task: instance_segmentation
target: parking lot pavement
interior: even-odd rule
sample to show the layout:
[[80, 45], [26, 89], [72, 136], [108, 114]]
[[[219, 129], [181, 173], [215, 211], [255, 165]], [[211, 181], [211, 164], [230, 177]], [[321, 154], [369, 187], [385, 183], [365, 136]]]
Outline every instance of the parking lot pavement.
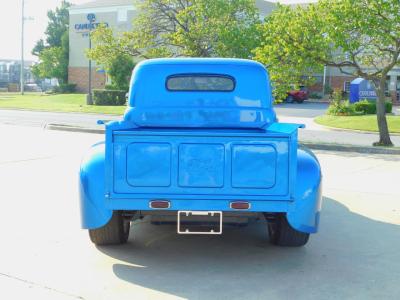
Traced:
[[38, 299], [304, 299], [400, 299], [400, 245], [400, 193], [398, 186], [400, 163], [398, 156], [315, 151], [324, 171], [324, 199], [320, 232], [312, 237], [305, 248], [277, 248], [268, 243], [265, 224], [259, 220], [246, 227], [225, 227], [223, 236], [178, 236], [174, 225], [160, 226], [152, 225], [146, 219], [133, 223], [128, 245], [95, 248], [90, 242], [87, 233], [79, 228], [79, 212], [77, 186], [77, 176], [81, 155], [89, 145], [101, 139], [101, 135], [52, 131], [44, 131], [39, 128], [8, 126], [0, 126], [0, 137], [3, 142], [0, 148], [1, 209], [0, 214], [0, 299], [21, 299], [21, 295], [39, 295]]
[[310, 118], [312, 119], [318, 116], [323, 115], [328, 107], [329, 103], [317, 103], [306, 101], [302, 103], [282, 103], [274, 105], [274, 108], [278, 116], [286, 116], [300, 118]]

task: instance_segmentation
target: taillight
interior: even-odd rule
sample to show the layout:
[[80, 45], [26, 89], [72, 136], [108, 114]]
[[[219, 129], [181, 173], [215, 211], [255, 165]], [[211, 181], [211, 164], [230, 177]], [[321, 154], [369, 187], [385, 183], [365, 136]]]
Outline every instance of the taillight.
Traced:
[[151, 207], [149, 208], [160, 209], [166, 209], [170, 208], [170, 202], [165, 200], [151, 200], [149, 206]]
[[231, 209], [246, 210], [250, 208], [250, 203], [245, 201], [235, 201], [230, 203], [230, 207]]

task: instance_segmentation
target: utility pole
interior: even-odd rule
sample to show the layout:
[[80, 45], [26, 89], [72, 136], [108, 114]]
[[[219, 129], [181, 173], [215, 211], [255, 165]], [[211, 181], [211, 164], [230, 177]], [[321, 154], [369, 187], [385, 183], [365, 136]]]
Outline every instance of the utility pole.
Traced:
[[22, 0], [22, 6], [21, 27], [21, 55], [20, 74], [20, 89], [21, 95], [24, 95], [24, 24], [25, 20], [24, 13], [24, 0]]
[[[87, 105], [93, 105], [92, 92], [92, 62], [90, 58], [89, 57], [88, 74], [88, 90], [87, 101]], [[89, 22], [89, 30], [88, 34], [89, 42], [89, 49], [93, 48], [92, 47], [91, 36], [91, 31], [94, 23], [96, 19], [95, 15], [92, 13], [91, 13], [87, 15], [87, 18]]]
[[[88, 93], [87, 104], [89, 105], [93, 105], [92, 92], [92, 86], [91, 88], [92, 82], [92, 62], [90, 58], [89, 59], [89, 64], [88, 69], [89, 67], [88, 82]], [[89, 31], [89, 49], [91, 49], [91, 43], [90, 28]]]

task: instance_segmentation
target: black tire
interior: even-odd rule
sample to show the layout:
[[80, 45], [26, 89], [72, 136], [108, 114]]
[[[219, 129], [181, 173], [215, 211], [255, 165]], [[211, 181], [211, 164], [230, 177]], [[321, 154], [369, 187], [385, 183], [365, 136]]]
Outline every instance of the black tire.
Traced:
[[110, 245], [123, 244], [127, 242], [129, 235], [130, 227], [130, 223], [129, 219], [124, 218], [121, 212], [117, 211], [114, 211], [112, 217], [108, 223], [102, 227], [95, 229], [89, 229], [89, 235], [92, 242], [97, 245]]
[[304, 99], [296, 99], [296, 102], [300, 104], [304, 102]]
[[294, 98], [292, 95], [288, 95], [286, 99], [286, 102], [289, 103], [293, 103], [295, 99]]
[[298, 231], [292, 228], [288, 222], [284, 214], [278, 214], [272, 221], [269, 217], [268, 224], [268, 230], [270, 241], [273, 244], [278, 246], [293, 247], [297, 247], [304, 246], [308, 242], [309, 238], [309, 234]]

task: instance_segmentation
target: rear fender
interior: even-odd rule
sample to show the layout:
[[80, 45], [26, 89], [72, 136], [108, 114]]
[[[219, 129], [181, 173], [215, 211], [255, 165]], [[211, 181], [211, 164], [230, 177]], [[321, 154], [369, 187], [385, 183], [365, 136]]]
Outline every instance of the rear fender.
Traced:
[[297, 152], [298, 157], [296, 182], [295, 191], [295, 200], [290, 210], [287, 214], [287, 218], [290, 225], [296, 230], [307, 233], [316, 233], [318, 230], [320, 213], [322, 201], [322, 191], [321, 180], [322, 182], [321, 169], [319, 163], [315, 155], [309, 150], [305, 148], [299, 148]]
[[112, 214], [112, 210], [107, 209], [105, 206], [105, 147], [104, 142], [101, 142], [92, 146], [83, 159], [80, 167], [79, 186], [80, 195], [81, 223], [83, 229], [94, 229], [105, 225], [111, 218]]

